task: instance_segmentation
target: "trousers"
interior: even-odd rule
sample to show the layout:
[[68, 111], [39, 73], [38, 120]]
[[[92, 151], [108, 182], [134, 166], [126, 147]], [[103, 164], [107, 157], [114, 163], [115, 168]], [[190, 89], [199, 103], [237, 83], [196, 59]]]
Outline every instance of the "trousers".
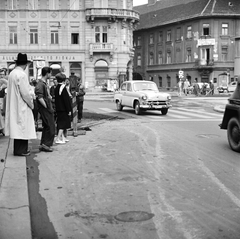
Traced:
[[42, 145], [43, 144], [49, 147], [51, 147], [53, 144], [54, 139], [55, 135], [55, 127], [54, 116], [54, 112], [52, 112], [45, 108], [41, 108], [40, 110], [39, 108], [39, 112], [41, 116], [43, 129], [42, 131], [42, 135], [40, 144]]
[[28, 140], [18, 139], [14, 139], [13, 146], [13, 151], [14, 155], [20, 155], [22, 154], [27, 153], [28, 149]]

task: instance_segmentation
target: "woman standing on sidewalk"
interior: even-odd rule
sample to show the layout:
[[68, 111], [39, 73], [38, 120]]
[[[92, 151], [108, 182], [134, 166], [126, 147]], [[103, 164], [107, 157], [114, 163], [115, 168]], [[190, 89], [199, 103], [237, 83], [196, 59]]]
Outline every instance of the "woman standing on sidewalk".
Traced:
[[65, 131], [70, 128], [71, 128], [71, 117], [72, 107], [70, 98], [68, 92], [64, 83], [66, 79], [66, 75], [62, 73], [58, 73], [55, 77], [57, 78], [58, 84], [55, 89], [55, 103], [57, 119], [57, 125], [58, 133], [57, 138], [55, 142], [58, 144], [63, 144], [69, 140], [64, 136], [64, 131]]

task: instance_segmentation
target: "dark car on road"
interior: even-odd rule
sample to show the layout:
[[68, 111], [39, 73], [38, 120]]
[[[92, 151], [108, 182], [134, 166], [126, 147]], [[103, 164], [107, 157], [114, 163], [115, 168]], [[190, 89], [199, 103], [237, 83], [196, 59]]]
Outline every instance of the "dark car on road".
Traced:
[[222, 122], [220, 125], [221, 130], [222, 129], [226, 129], [227, 131], [228, 141], [231, 148], [233, 150], [237, 152], [240, 152], [240, 77], [239, 77], [237, 82], [237, 86], [234, 92], [230, 97], [228, 100], [229, 102], [226, 106]]

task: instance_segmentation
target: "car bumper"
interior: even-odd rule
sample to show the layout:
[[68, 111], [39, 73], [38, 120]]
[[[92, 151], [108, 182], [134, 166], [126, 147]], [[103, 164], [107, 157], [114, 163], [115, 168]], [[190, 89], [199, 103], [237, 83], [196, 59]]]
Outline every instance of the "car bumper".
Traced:
[[140, 108], [145, 109], [150, 109], [148, 110], [152, 109], [151, 110], [157, 109], [156, 110], [158, 109], [169, 108], [173, 106], [169, 104], [167, 105], [145, 105], [147, 104], [142, 105], [144, 104], [140, 105]]

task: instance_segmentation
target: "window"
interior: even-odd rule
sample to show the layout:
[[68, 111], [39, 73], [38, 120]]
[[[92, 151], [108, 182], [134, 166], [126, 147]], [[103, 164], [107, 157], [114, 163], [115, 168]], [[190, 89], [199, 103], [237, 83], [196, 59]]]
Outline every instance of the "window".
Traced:
[[153, 65], [154, 61], [154, 56], [152, 52], [151, 51], [149, 61], [149, 65]]
[[58, 30], [51, 30], [51, 44], [59, 44]]
[[163, 84], [162, 79], [162, 77], [160, 76], [158, 77], [159, 83], [159, 87], [162, 87], [163, 86], [162, 82]]
[[158, 64], [163, 64], [163, 57], [162, 52], [159, 52], [158, 55]]
[[137, 58], [137, 66], [141, 66], [141, 55], [138, 55]]
[[34, 77], [34, 69], [32, 61], [29, 65], [28, 70], [29, 68], [29, 75], [30, 77]]
[[167, 64], [170, 64], [171, 62], [171, 52], [167, 52]]
[[12, 44], [17, 44], [17, 27], [15, 26], [9, 26], [9, 43]]
[[228, 35], [228, 24], [227, 23], [223, 23], [222, 26], [222, 35]]
[[38, 2], [37, 0], [28, 0], [28, 9], [31, 10], [37, 10], [38, 8], [38, 4], [37, 6]]
[[30, 28], [30, 44], [38, 44], [38, 29], [36, 28]]
[[161, 43], [163, 42], [163, 33], [164, 32], [160, 31], [158, 37], [158, 42]]
[[192, 38], [192, 26], [188, 26], [187, 29], [187, 38]]
[[72, 33], [71, 36], [71, 44], [79, 44], [79, 33]]
[[149, 44], [153, 44], [154, 43], [153, 34], [150, 34], [149, 39]]
[[187, 49], [187, 57], [186, 62], [191, 62], [192, 61], [191, 50], [192, 49]]
[[180, 40], [181, 38], [181, 28], [177, 28], [176, 35], [176, 40]]
[[108, 8], [108, 0], [94, 0], [94, 8]]
[[222, 61], [227, 61], [228, 49], [227, 47], [222, 47]]
[[126, 83], [123, 83], [121, 87], [121, 90], [124, 91], [126, 90]]
[[210, 33], [209, 24], [203, 24], [203, 35], [206, 36], [210, 35]]
[[8, 9], [11, 10], [16, 10], [17, 8], [17, 0], [8, 0]]
[[171, 41], [171, 30], [168, 30], [167, 33], [167, 41]]
[[141, 36], [138, 36], [137, 41], [137, 46], [141, 46]]
[[132, 87], [131, 83], [127, 83], [127, 91], [132, 91]]
[[96, 26], [95, 29], [95, 42], [98, 43], [106, 43], [107, 41], [107, 26]]
[[79, 0], [70, 0], [70, 10], [79, 10]]

